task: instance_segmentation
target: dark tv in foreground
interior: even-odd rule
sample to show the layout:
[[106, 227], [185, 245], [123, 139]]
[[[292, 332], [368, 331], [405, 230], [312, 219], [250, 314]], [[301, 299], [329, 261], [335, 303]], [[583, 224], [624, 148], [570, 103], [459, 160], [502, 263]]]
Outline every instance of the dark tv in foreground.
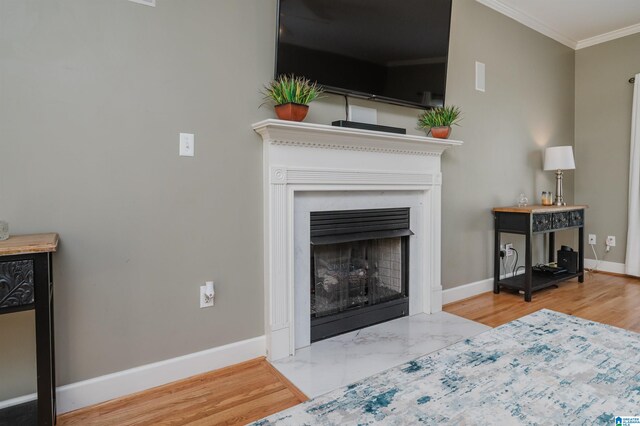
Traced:
[[279, 0], [276, 75], [293, 74], [306, 77], [321, 84], [329, 92], [354, 96], [395, 104], [424, 108], [444, 105], [451, 12], [451, 0]]

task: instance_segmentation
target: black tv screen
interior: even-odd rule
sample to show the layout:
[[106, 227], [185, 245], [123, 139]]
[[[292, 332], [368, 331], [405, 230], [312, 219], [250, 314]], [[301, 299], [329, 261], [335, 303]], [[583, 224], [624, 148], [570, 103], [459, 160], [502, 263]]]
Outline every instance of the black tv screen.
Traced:
[[321, 84], [329, 92], [356, 96], [390, 103], [419, 107], [439, 106], [444, 104], [451, 10], [451, 0], [279, 0], [279, 13], [276, 67], [276, 75], [289, 74], [306, 77]]

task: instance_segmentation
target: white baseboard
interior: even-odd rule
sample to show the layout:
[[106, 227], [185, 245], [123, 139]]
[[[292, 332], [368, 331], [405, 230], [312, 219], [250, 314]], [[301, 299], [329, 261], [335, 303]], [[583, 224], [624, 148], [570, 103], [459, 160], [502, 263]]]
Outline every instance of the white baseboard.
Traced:
[[[493, 277], [491, 277], [486, 279], [462, 285], [442, 291], [442, 303], [444, 305], [471, 297], [490, 291], [493, 291]], [[501, 275], [500, 279], [508, 278], [514, 276], [512, 272], [507, 274]], [[524, 271], [518, 271], [516, 275], [520, 275], [524, 273]]]
[[[218, 369], [265, 355], [266, 351], [265, 335], [254, 338], [142, 366], [62, 386], [57, 388], [57, 412], [60, 414], [158, 386], [199, 374]], [[0, 402], [0, 409], [37, 399], [35, 393]]]
[[[442, 292], [443, 304], [447, 304], [471, 297], [486, 292], [493, 290], [493, 278], [486, 279], [458, 286], [453, 288], [447, 289]], [[625, 265], [626, 264], [606, 261], [601, 261], [597, 262], [597, 271], [625, 274]], [[592, 270], [596, 265], [596, 260], [585, 258], [585, 267]], [[508, 274], [500, 278], [510, 277], [513, 274]], [[521, 274], [525, 271], [520, 271], [519, 274]]]
[[616, 273], [621, 274], [625, 274], [625, 264], [621, 263], [605, 261], [597, 261], [593, 259], [589, 259], [585, 258], [584, 260], [586, 268], [591, 269], [595, 268], [597, 263], [597, 271]]
[[4, 409], [5, 408], [13, 406], [32, 401], [36, 399], [36, 394], [34, 393], [32, 394], [25, 395], [23, 396], [17, 397], [2, 401], [0, 401], [0, 410]]
[[493, 290], [493, 278], [486, 279], [462, 285], [452, 288], [443, 290], [442, 295], [442, 300], [443, 304], [447, 304]]

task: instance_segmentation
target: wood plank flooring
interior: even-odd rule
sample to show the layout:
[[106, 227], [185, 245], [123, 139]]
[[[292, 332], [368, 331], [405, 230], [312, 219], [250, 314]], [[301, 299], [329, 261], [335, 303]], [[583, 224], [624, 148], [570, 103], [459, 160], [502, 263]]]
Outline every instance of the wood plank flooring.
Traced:
[[[254, 360], [169, 384], [59, 416], [58, 426], [80, 425], [87, 426], [100, 425], [119, 426], [142, 425], [238, 425], [250, 422], [285, 409], [304, 401], [308, 398], [294, 386], [263, 358]], [[535, 292], [531, 303], [524, 302], [522, 296], [504, 291], [497, 296], [490, 292], [444, 306], [445, 311], [494, 327], [541, 309], [546, 308], [588, 319], [640, 332], [640, 280], [598, 273], [588, 275], [583, 285], [574, 280], [560, 284], [559, 288]]]
[[584, 284], [579, 284], [576, 279], [560, 284], [558, 288], [551, 288], [535, 292], [531, 303], [524, 302], [522, 295], [502, 291], [497, 295], [492, 292], [484, 293], [471, 298], [449, 304], [443, 307], [444, 311], [494, 327], [498, 326], [539, 310], [545, 308], [634, 331], [640, 332], [640, 279], [599, 273], [586, 275]]
[[165, 385], [59, 416], [57, 425], [62, 426], [81, 425], [85, 426], [173, 425], [243, 425], [298, 404], [308, 398], [292, 384], [263, 358], [253, 360]]

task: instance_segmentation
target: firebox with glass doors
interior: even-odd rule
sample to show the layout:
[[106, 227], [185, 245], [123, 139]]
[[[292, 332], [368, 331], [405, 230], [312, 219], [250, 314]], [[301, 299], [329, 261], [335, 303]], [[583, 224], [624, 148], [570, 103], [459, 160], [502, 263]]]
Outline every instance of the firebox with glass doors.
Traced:
[[410, 229], [410, 208], [376, 209], [310, 212], [311, 263], [310, 274], [311, 327], [311, 343], [316, 341], [371, 325], [408, 315], [409, 307], [408, 280], [409, 260], [409, 237], [414, 234]]

